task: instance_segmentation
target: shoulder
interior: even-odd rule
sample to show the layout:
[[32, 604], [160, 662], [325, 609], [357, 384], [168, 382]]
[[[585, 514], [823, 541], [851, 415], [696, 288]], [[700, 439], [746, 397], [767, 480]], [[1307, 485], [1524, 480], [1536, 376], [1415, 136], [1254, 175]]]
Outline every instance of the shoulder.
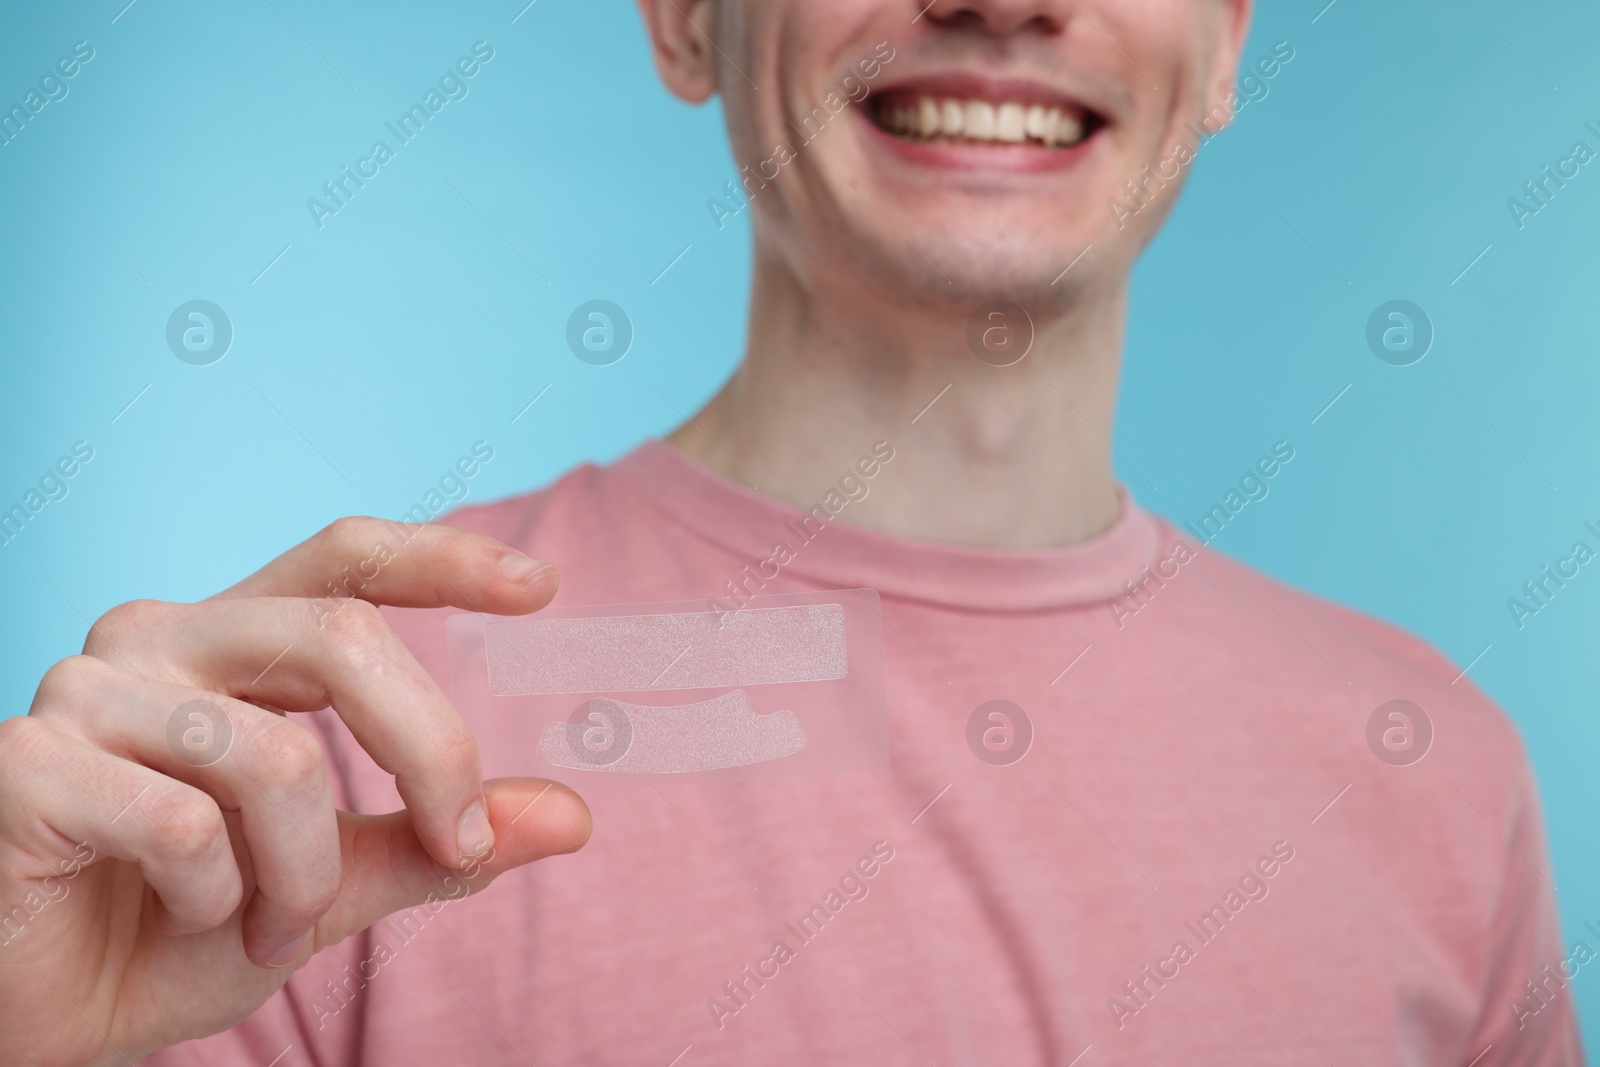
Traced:
[[1453, 780], [1469, 779], [1492, 790], [1506, 804], [1528, 787], [1529, 773], [1521, 739], [1512, 719], [1472, 681], [1469, 662], [1458, 665], [1425, 639], [1381, 618], [1285, 583], [1208, 547], [1183, 569], [1195, 573], [1199, 608], [1215, 622], [1199, 640], [1226, 645], [1228, 657], [1246, 660], [1257, 677], [1285, 682], [1282, 692], [1321, 696], [1297, 711], [1334, 710], [1346, 731], [1351, 713], [1383, 723], [1392, 721], [1378, 710], [1385, 707], [1427, 722], [1412, 723], [1444, 757]]

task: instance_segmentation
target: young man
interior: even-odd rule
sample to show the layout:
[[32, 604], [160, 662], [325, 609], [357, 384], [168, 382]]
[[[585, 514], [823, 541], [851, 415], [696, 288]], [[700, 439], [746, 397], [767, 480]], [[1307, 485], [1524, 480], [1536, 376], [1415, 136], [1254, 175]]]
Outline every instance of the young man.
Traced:
[[[602, 470], [588, 465], [533, 495], [457, 513], [446, 528], [344, 520], [207, 602], [118, 606], [42, 682], [30, 716], [0, 723], [0, 897], [10, 916], [0, 956], [0, 1061], [15, 1064], [152, 1064], [639, 1063], [678, 1064], [1567, 1064], [1580, 1062], [1533, 782], [1511, 725], [1442, 656], [1383, 624], [1299, 593], [1214, 554], [1139, 507], [1113, 481], [1108, 448], [1130, 266], [1172, 205], [1200, 130], [1227, 121], [1250, 0], [642, 0], [658, 64], [669, 89], [691, 103], [721, 93], [757, 234], [748, 352], [733, 380], [688, 426]], [[881, 602], [890, 765], [882, 772], [592, 790], [516, 778], [539, 743], [539, 724], [448, 703], [443, 608], [526, 615], [552, 601], [557, 574], [533, 556], [561, 565], [561, 605], [642, 603], [815, 590], [876, 590]], [[1260, 479], [1294, 459], [1283, 442], [1262, 448]], [[332, 581], [361, 599], [325, 600]], [[808, 510], [819, 533], [793, 538]]]

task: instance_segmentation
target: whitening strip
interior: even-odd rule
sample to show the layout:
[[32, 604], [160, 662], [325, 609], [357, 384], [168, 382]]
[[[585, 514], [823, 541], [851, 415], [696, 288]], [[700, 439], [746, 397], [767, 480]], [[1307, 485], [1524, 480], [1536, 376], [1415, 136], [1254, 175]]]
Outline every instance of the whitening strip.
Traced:
[[537, 748], [540, 758], [564, 768], [639, 774], [677, 774], [747, 766], [799, 753], [808, 740], [793, 711], [784, 710], [758, 716], [742, 689], [691, 705], [667, 707], [640, 706], [600, 697], [579, 706], [571, 722], [548, 724]]
[[600, 690], [652, 691], [840, 679], [846, 675], [845, 614], [840, 604], [745, 609], [720, 615], [713, 611], [586, 618], [528, 618], [488, 624], [485, 634], [490, 691], [495, 696], [578, 693]]
[[460, 613], [446, 620], [454, 699], [477, 733], [488, 774], [559, 774], [567, 780], [643, 782], [650, 775], [691, 781], [876, 771], [888, 768], [881, 616], [876, 593], [869, 590], [755, 596], [735, 611], [706, 611], [706, 601], [552, 609], [520, 619]]

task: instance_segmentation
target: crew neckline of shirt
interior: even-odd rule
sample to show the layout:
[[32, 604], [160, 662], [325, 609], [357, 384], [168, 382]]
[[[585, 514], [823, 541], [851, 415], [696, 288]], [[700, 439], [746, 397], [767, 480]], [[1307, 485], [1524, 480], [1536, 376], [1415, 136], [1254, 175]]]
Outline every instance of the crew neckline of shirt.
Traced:
[[1137, 577], [1142, 565], [1155, 563], [1161, 548], [1161, 520], [1137, 505], [1124, 485], [1116, 486], [1121, 508], [1117, 519], [1101, 534], [1075, 545], [1033, 550], [1001, 550], [914, 539], [873, 531], [836, 517], [808, 543], [796, 532], [807, 511], [734, 483], [660, 439], [651, 438], [609, 468], [654, 509], [702, 539], [731, 551], [754, 567], [772, 557], [777, 543], [788, 545], [794, 556], [780, 571], [832, 588], [867, 587], [883, 595], [957, 608], [990, 611], [1049, 610], [1107, 601], [1125, 593], [1124, 583]]

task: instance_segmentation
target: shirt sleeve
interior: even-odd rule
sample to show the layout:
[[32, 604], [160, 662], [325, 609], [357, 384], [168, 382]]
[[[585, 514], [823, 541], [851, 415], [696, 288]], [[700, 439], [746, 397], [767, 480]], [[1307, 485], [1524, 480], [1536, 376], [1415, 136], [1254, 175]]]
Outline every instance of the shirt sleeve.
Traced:
[[1584, 960], [1600, 962], [1586, 938], [1564, 949], [1538, 799], [1531, 773], [1525, 762], [1512, 823], [1507, 826], [1500, 894], [1488, 936], [1489, 966], [1478, 1022], [1469, 1048], [1463, 1051], [1462, 1061], [1491, 1065], [1516, 1064], [1528, 1067], [1581, 1067], [1585, 1062], [1578, 1033], [1571, 980]]

